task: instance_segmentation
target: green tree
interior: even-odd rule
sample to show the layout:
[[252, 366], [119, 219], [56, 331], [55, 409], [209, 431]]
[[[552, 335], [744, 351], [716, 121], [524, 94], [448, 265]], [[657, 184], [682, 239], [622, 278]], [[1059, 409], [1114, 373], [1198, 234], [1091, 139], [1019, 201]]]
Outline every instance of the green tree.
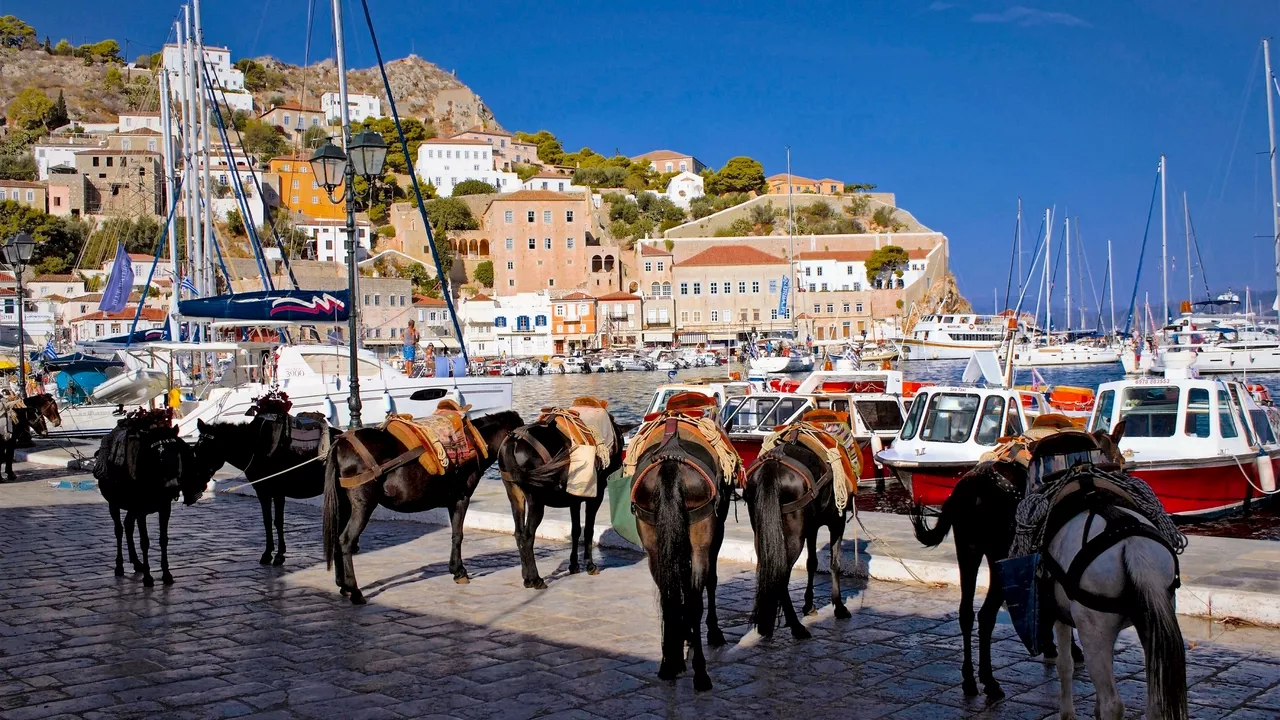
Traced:
[[48, 128], [52, 129], [56, 129], [65, 125], [70, 122], [68, 111], [63, 91], [59, 89], [59, 96], [46, 116], [45, 123]]
[[707, 183], [706, 191], [715, 194], [720, 194], [732, 192], [763, 192], [766, 187], [764, 171], [761, 163], [749, 157], [739, 156], [730, 159], [720, 170], [715, 173]]
[[872, 222], [881, 229], [892, 230], [902, 224], [896, 220], [896, 209], [889, 206], [881, 206], [875, 210], [872, 216]]
[[114, 242], [124, 242], [127, 251], [131, 253], [154, 254], [159, 240], [162, 229], [160, 222], [152, 216], [141, 215], [134, 219], [117, 217], [109, 218], [99, 224], [90, 237], [90, 242], [97, 247], [112, 247]]
[[564, 151], [560, 142], [553, 134], [546, 130], [541, 130], [536, 133], [517, 132], [515, 136], [519, 141], [533, 144], [537, 146], [539, 160], [546, 164], [559, 165], [564, 164]]
[[473, 230], [478, 229], [479, 225], [466, 202], [460, 199], [450, 197], [431, 200], [426, 203], [427, 216], [431, 223], [436, 236], [437, 245], [441, 244], [445, 234], [451, 230]]
[[459, 197], [468, 195], [493, 194], [498, 192], [497, 188], [490, 184], [480, 180], [468, 179], [454, 186], [452, 197]]
[[61, 218], [13, 201], [2, 201], [0, 205], [0, 237], [8, 238], [22, 231], [30, 233], [36, 242], [31, 263], [37, 265], [52, 257], [62, 259], [68, 266], [74, 261], [87, 239], [87, 223], [75, 218]]
[[104, 89], [108, 92], [113, 93], [122, 91], [124, 88], [124, 79], [123, 75], [118, 68], [113, 66], [108, 69], [103, 82]]
[[65, 272], [68, 266], [68, 262], [65, 258], [54, 256], [48, 256], [35, 265], [35, 271], [37, 275], [56, 274], [60, 274]]
[[96, 62], [105, 62], [123, 63], [120, 53], [120, 47], [118, 42], [112, 39], [108, 39], [96, 43], [81, 45], [76, 50], [77, 55], [86, 59], [87, 63]]
[[573, 184], [595, 188], [604, 187], [623, 187], [629, 175], [625, 168], [615, 167], [581, 167], [574, 171]]
[[863, 193], [871, 191], [877, 188], [877, 184], [861, 183], [845, 183], [843, 187], [843, 192], [847, 194], [854, 193]]
[[37, 168], [34, 158], [31, 154], [26, 153], [17, 155], [11, 154], [0, 155], [0, 179], [11, 180], [34, 181], [37, 173]]
[[71, 56], [74, 52], [74, 47], [65, 39], [61, 39], [53, 49], [53, 54], [59, 56]]
[[34, 130], [45, 127], [45, 121], [55, 104], [43, 92], [36, 88], [28, 87], [20, 92], [8, 106], [7, 115], [9, 126], [22, 130]]
[[477, 264], [473, 273], [473, 280], [488, 288], [492, 288], [494, 284], [494, 270], [492, 261], [486, 260]]
[[34, 28], [13, 15], [0, 16], [0, 47], [15, 48], [31, 48], [36, 46], [36, 32]]
[[302, 147], [309, 150], [317, 148], [330, 138], [330, 132], [328, 127], [316, 125], [308, 127], [304, 132], [302, 136]]
[[523, 163], [514, 163], [513, 170], [518, 176], [522, 183], [527, 181], [536, 175], [540, 172], [540, 168], [536, 165]]
[[636, 223], [640, 216], [640, 209], [638, 203], [622, 196], [614, 196], [621, 198], [617, 202], [610, 202], [609, 215], [611, 221], [615, 221], [620, 220], [628, 224]]
[[874, 285], [881, 286], [895, 276], [902, 277], [905, 268], [909, 266], [910, 257], [907, 251], [902, 247], [893, 245], [886, 245], [873, 251], [870, 256], [865, 262], [867, 280]]
[[248, 122], [242, 134], [242, 144], [245, 151], [258, 158], [261, 163], [265, 165], [268, 160], [285, 152], [288, 147], [285, 137], [272, 126], [255, 119]]
[[232, 209], [226, 213], [226, 220], [227, 232], [235, 237], [244, 237], [246, 234], [246, 229], [243, 217], [238, 209]]

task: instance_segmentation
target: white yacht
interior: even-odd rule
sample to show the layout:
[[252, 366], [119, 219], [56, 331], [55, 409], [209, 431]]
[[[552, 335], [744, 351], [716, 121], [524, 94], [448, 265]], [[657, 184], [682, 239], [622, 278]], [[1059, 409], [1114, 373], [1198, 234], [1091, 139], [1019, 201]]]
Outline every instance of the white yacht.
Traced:
[[1120, 353], [1112, 347], [1091, 345], [1075, 342], [1070, 342], [1054, 345], [1032, 345], [1028, 343], [1015, 344], [1013, 363], [1015, 367], [1037, 367], [1100, 364], [1112, 364], [1120, 360]]
[[1280, 337], [1268, 332], [1222, 327], [1172, 333], [1172, 343], [1159, 348], [1153, 361], [1152, 372], [1161, 372], [1167, 368], [1189, 367], [1201, 374], [1263, 372], [1280, 372]]
[[904, 360], [967, 360], [976, 351], [997, 351], [1006, 336], [1007, 321], [1004, 317], [969, 314], [926, 315], [915, 325], [910, 336], [899, 340], [899, 359]]

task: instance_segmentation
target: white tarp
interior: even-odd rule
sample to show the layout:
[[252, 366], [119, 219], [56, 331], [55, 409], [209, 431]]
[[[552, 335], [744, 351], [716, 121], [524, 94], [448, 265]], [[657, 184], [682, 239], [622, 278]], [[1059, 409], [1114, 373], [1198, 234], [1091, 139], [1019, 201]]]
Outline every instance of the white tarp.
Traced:
[[999, 360], [995, 352], [991, 351], [977, 351], [972, 354], [965, 369], [962, 381], [968, 383], [984, 382], [988, 385], [1003, 386], [1003, 374]]

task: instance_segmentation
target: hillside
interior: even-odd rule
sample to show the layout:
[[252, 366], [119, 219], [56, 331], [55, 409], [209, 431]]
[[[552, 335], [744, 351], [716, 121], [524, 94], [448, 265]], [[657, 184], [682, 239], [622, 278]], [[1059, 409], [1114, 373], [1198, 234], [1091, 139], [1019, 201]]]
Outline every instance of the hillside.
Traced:
[[[27, 88], [35, 88], [54, 98], [63, 91], [71, 119], [86, 123], [111, 122], [119, 113], [131, 110], [153, 110], [158, 107], [154, 87], [150, 85], [150, 71], [100, 63], [88, 65], [81, 58], [51, 55], [39, 49], [21, 50], [0, 50], [0, 96], [6, 103]], [[149, 87], [131, 90], [132, 82], [144, 77]], [[118, 78], [113, 74], [109, 84], [107, 75], [112, 67], [120, 74]]]

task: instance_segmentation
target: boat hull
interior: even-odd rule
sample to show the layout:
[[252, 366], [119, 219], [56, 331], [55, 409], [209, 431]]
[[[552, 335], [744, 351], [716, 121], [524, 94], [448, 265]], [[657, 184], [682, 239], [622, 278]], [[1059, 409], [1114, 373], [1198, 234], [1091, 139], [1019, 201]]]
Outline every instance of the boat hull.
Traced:
[[913, 502], [923, 505], [938, 507], [942, 505], [951, 494], [960, 478], [975, 466], [971, 464], [921, 465], [912, 467], [889, 465], [895, 475], [911, 495]]
[[976, 351], [998, 351], [999, 343], [980, 343], [966, 344], [938, 343], [914, 339], [901, 339], [899, 360], [968, 360]]
[[[1214, 458], [1207, 462], [1165, 462], [1131, 463], [1126, 466], [1126, 472], [1147, 482], [1170, 514], [1182, 518], [1209, 518], [1241, 510], [1247, 499], [1259, 497], [1253, 486], [1259, 483], [1255, 461], [1251, 455], [1234, 459], [1230, 457]], [[1274, 469], [1278, 462], [1273, 454], [1271, 461]]]
[[749, 367], [752, 373], [790, 373], [803, 371], [812, 367], [811, 360], [807, 362], [803, 356], [789, 356], [785, 357], [765, 356], [751, 359]]

